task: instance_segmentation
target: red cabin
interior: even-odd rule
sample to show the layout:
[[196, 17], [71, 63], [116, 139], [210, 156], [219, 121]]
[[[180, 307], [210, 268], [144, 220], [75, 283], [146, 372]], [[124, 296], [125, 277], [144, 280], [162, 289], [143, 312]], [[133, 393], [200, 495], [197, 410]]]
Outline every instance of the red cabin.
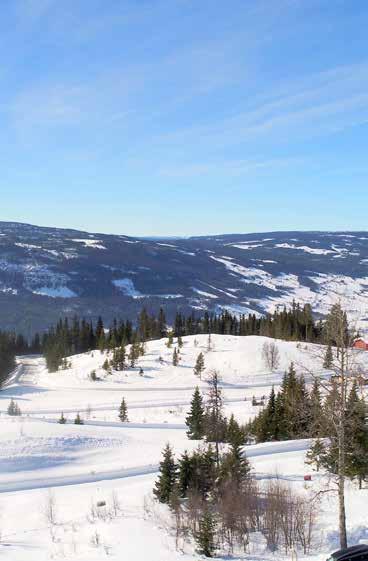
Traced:
[[368, 343], [364, 340], [361, 338], [357, 339], [356, 339], [353, 344], [353, 348], [357, 349], [362, 350], [368, 351]]

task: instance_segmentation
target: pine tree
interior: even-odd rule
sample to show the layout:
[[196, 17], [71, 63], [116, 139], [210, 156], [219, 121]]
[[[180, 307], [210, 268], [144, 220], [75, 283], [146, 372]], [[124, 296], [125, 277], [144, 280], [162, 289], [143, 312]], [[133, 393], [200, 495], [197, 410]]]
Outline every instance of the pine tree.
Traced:
[[79, 425], [83, 425], [84, 423], [83, 419], [81, 419], [80, 415], [78, 412], [75, 418], [74, 423], [74, 424]]
[[122, 423], [123, 422], [129, 422], [128, 415], [128, 411], [127, 406], [125, 400], [125, 399], [123, 396], [119, 410], [119, 417]]
[[64, 415], [63, 412], [62, 412], [60, 417], [58, 421], [59, 424], [66, 424], [67, 420]]
[[191, 403], [191, 407], [189, 412], [186, 418], [186, 424], [188, 428], [187, 434], [189, 439], [194, 440], [200, 440], [204, 435], [204, 420], [205, 412], [203, 404], [203, 398], [197, 385], [194, 392]]
[[171, 494], [176, 483], [177, 479], [177, 467], [175, 463], [172, 450], [169, 443], [165, 447], [163, 451], [163, 458], [160, 464], [159, 470], [160, 474], [158, 479], [155, 484], [155, 487], [153, 492], [157, 499], [162, 503], [169, 503]]
[[183, 340], [181, 336], [179, 335], [177, 339], [178, 348], [180, 349], [182, 348], [184, 343], [183, 344]]
[[198, 530], [195, 536], [196, 542], [198, 546], [198, 553], [199, 553], [207, 557], [213, 557], [216, 549], [215, 545], [216, 525], [216, 521], [214, 516], [209, 508], [207, 508], [202, 515], [199, 521]]
[[202, 374], [205, 368], [204, 356], [202, 352], [200, 352], [196, 360], [196, 363], [194, 367], [194, 374], [200, 378], [201, 379]]
[[330, 369], [333, 365], [333, 356], [331, 344], [329, 343], [326, 349], [326, 352], [324, 357], [323, 366], [324, 369]]

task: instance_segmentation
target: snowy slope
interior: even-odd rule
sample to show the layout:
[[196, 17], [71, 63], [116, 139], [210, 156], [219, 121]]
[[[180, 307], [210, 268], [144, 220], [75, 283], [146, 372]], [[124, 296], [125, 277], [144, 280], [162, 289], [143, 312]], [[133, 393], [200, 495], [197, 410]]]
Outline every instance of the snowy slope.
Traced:
[[[0, 554], [5, 561], [66, 559], [84, 561], [99, 561], [104, 558], [158, 561], [193, 560], [197, 558], [192, 546], [188, 545], [185, 552], [176, 551], [174, 538], [167, 526], [167, 511], [157, 507], [148, 515], [146, 506], [152, 503], [151, 492], [156, 476], [162, 448], [169, 441], [178, 453], [195, 447], [197, 443], [187, 440], [184, 421], [193, 389], [197, 383], [206, 394], [206, 373], [216, 367], [221, 374], [226, 414], [235, 413], [239, 420], [246, 421], [260, 409], [251, 405], [251, 397], [268, 394], [272, 385], [280, 383], [284, 371], [293, 360], [299, 372], [312, 368], [324, 375], [314, 346], [277, 341], [281, 360], [279, 369], [273, 373], [267, 372], [262, 360], [262, 346], [267, 339], [260, 337], [237, 337], [212, 335], [212, 349], [207, 351], [207, 336], [185, 337], [180, 367], [171, 366], [172, 350], [167, 348], [165, 340], [148, 342], [146, 354], [135, 369], [108, 375], [101, 368], [106, 355], [96, 352], [71, 357], [72, 368], [53, 374], [46, 373], [43, 358], [21, 356], [16, 372], [0, 395], [0, 527], [2, 534]], [[301, 491], [305, 490], [303, 476], [307, 471], [303, 458], [310, 441], [301, 440], [248, 446], [246, 451], [258, 480], [262, 482], [277, 474]], [[312, 558], [321, 561], [336, 547], [337, 516], [335, 498], [323, 498], [323, 515], [320, 521], [320, 544]], [[360, 492], [350, 486], [348, 493], [349, 533], [356, 540], [366, 538], [368, 515], [365, 508], [366, 490]], [[206, 371], [200, 381], [193, 373], [193, 366], [200, 350], [205, 354]], [[116, 416], [122, 395], [126, 398], [131, 423], [121, 424]], [[8, 417], [5, 411], [12, 396], [24, 411], [21, 418]], [[45, 513], [51, 494], [55, 503], [55, 524], [51, 525]], [[254, 559], [269, 559], [261, 544], [253, 544]], [[78, 410], [86, 421], [84, 427], [71, 424]], [[325, 482], [323, 476], [317, 476], [310, 484], [315, 491]], [[107, 502], [96, 519], [92, 512], [100, 500]], [[69, 421], [65, 426], [55, 423], [62, 410]], [[88, 377], [93, 368], [102, 379], [93, 383]], [[367, 367], [368, 353], [360, 353], [357, 358]], [[139, 376], [140, 366], [145, 375]]]
[[[198, 384], [206, 394], [206, 372], [216, 367], [221, 374], [226, 414], [235, 413], [240, 420], [250, 419], [260, 409], [251, 405], [250, 396], [268, 394], [272, 384], [279, 385], [284, 371], [293, 359], [299, 372], [312, 368], [324, 375], [314, 346], [277, 341], [281, 359], [280, 367], [274, 374], [266, 371], [260, 352], [266, 339], [261, 337], [236, 337], [212, 335], [212, 349], [207, 352], [207, 336], [185, 337], [180, 366], [174, 368], [171, 363], [172, 349], [167, 349], [165, 340], [148, 342], [146, 354], [135, 369], [108, 375], [100, 368], [106, 356], [98, 352], [71, 357], [72, 369], [48, 375], [42, 358], [22, 357], [13, 378], [0, 394], [0, 493], [1, 531], [0, 554], [5, 561], [65, 559], [84, 561], [99, 561], [104, 558], [161, 561], [181, 559], [191, 561], [198, 558], [189, 544], [184, 553], [176, 551], [174, 538], [168, 529], [166, 510], [157, 508], [148, 516], [144, 506], [151, 503], [151, 491], [156, 476], [162, 448], [169, 440], [178, 453], [197, 445], [187, 439], [184, 421], [194, 386]], [[278, 475], [298, 490], [305, 492], [304, 473], [309, 471], [304, 464], [304, 455], [310, 441], [302, 440], [247, 446], [246, 451], [258, 480], [262, 482]], [[324, 496], [320, 524], [320, 540], [312, 558], [321, 561], [336, 547], [336, 498]], [[367, 489], [359, 492], [350, 485], [348, 492], [349, 534], [354, 541], [368, 537]], [[201, 382], [193, 373], [193, 365], [200, 350], [205, 354], [206, 371]], [[62, 410], [71, 422], [78, 410], [86, 421], [84, 426], [56, 424]], [[123, 425], [116, 416], [122, 395], [126, 398], [131, 422]], [[4, 413], [12, 396], [24, 411], [22, 418], [10, 418]], [[55, 500], [56, 524], [51, 526], [44, 513], [50, 497], [50, 487]], [[106, 501], [110, 512], [115, 502], [114, 516], [102, 508], [99, 518], [93, 518], [91, 506], [100, 500]], [[265, 561], [270, 557], [261, 544], [253, 544], [253, 557]], [[309, 485], [315, 491], [325, 484], [325, 478], [319, 474]], [[93, 368], [102, 378], [97, 382], [91, 382], [88, 375]], [[366, 369], [368, 363], [368, 352], [356, 355]], [[139, 376], [140, 366], [145, 375]]]

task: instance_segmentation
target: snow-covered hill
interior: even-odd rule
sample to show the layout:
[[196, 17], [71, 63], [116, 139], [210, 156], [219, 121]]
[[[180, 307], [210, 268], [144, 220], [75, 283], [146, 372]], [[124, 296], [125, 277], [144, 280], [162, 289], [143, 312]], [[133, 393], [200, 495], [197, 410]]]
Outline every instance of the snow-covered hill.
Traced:
[[[162, 448], [169, 441], [179, 453], [198, 444], [187, 439], [184, 421], [195, 384], [199, 385], [205, 395], [207, 390], [206, 375], [214, 367], [221, 373], [226, 415], [233, 412], [242, 422], [255, 415], [260, 408], [251, 406], [251, 397], [267, 395], [272, 385], [280, 383], [284, 371], [293, 360], [299, 373], [311, 369], [325, 376], [315, 346], [277, 341], [281, 364], [273, 374], [266, 369], [262, 359], [262, 348], [266, 339], [261, 337], [237, 337], [213, 335], [210, 351], [207, 336], [185, 337], [179, 367], [172, 366], [172, 349], [167, 349], [166, 340], [148, 342], [145, 356], [140, 359], [136, 368], [109, 375], [101, 368], [106, 355], [96, 352], [71, 357], [71, 369], [48, 375], [41, 357], [21, 357], [16, 371], [5, 389], [0, 392], [0, 502], [1, 556], [6, 561], [63, 559], [85, 561], [99, 561], [104, 558], [158, 561], [193, 560], [198, 558], [190, 544], [183, 553], [175, 550], [175, 539], [166, 526], [165, 510], [154, 509], [154, 514], [148, 515], [147, 510]], [[258, 480], [262, 482], [278, 475], [297, 490], [305, 492], [307, 485], [314, 493], [326, 482], [323, 475], [313, 476], [311, 484], [304, 484], [303, 475], [310, 470], [304, 464], [304, 456], [310, 442], [301, 440], [248, 446], [246, 451]], [[337, 513], [335, 498], [323, 495], [318, 544], [310, 560], [323, 561], [336, 546]], [[365, 505], [367, 491], [348, 486], [347, 504], [350, 536], [354, 541], [367, 537], [368, 515]], [[206, 369], [200, 381], [192, 372], [198, 352], [204, 352]], [[16, 400], [24, 414], [19, 418], [8, 417], [5, 412], [11, 397]], [[118, 408], [123, 395], [128, 405], [130, 423], [122, 424], [118, 419]], [[261, 561], [270, 556], [261, 543], [254, 543], [251, 554]], [[50, 499], [54, 501], [55, 524], [49, 524]], [[365, 369], [368, 365], [368, 352], [356, 354]], [[65, 426], [55, 423], [62, 410], [69, 421]], [[78, 411], [86, 423], [82, 426], [71, 424]], [[88, 375], [94, 369], [101, 380], [92, 382]], [[97, 501], [106, 501], [107, 507], [97, 507]]]
[[101, 314], [107, 320], [118, 314], [134, 318], [143, 306], [155, 309], [164, 304], [169, 318], [179, 308], [183, 311], [210, 309], [216, 311], [225, 308], [240, 313], [271, 311], [280, 305], [289, 304], [294, 299], [302, 303], [310, 303], [316, 312], [324, 315], [338, 298], [348, 310], [351, 318], [364, 326], [368, 326], [368, 234], [364, 232], [282, 232], [259, 234], [246, 234], [167, 240], [152, 240], [32, 226], [23, 224], [0, 222], [0, 301], [2, 312], [2, 327], [14, 327], [26, 334], [37, 329], [43, 329], [63, 315], [76, 313], [88, 317], [95, 317]]

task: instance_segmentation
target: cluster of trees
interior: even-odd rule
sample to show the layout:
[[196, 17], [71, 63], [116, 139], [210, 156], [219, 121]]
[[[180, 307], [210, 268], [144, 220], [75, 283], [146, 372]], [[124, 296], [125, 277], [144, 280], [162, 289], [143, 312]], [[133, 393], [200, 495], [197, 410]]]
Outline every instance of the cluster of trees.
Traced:
[[11, 400], [8, 406], [7, 411], [8, 415], [13, 416], [21, 416], [21, 410], [18, 404], [12, 399]]
[[145, 344], [134, 341], [130, 346], [129, 354], [126, 350], [124, 342], [119, 347], [112, 349], [112, 357], [105, 360], [103, 364], [103, 369], [107, 371], [115, 370], [116, 371], [122, 371], [128, 368], [134, 368], [139, 358], [145, 354]]
[[259, 487], [251, 472], [251, 466], [240, 448], [239, 443], [233, 442], [228, 451], [217, 458], [214, 448], [210, 445], [199, 448], [190, 454], [186, 452], [176, 461], [169, 443], [165, 448], [160, 466], [160, 472], [153, 491], [158, 501], [170, 506], [178, 547], [181, 540], [194, 539], [199, 553], [211, 558], [218, 552], [233, 552], [240, 549], [246, 550], [252, 533], [258, 532], [262, 533], [270, 550], [275, 551], [282, 546], [287, 554], [294, 546], [301, 546], [306, 554], [309, 550], [312, 542], [316, 515], [316, 505], [307, 498], [298, 496], [278, 480], [271, 481], [264, 487]]
[[312, 389], [308, 391], [303, 376], [297, 376], [293, 363], [283, 378], [280, 389], [277, 393], [272, 387], [266, 407], [247, 425], [247, 433], [258, 442], [314, 437], [321, 434], [323, 424], [322, 415], [322, 401], [319, 381], [315, 380]]
[[347, 547], [346, 515], [345, 504], [345, 487], [347, 479], [357, 479], [361, 488], [363, 481], [368, 479], [368, 445], [367, 404], [363, 395], [359, 390], [358, 381], [362, 379], [362, 373], [358, 358], [359, 354], [351, 347], [357, 333], [349, 326], [346, 315], [340, 304], [334, 304], [323, 325], [322, 336], [326, 346], [314, 355], [332, 374], [328, 380], [320, 378], [310, 371], [315, 380], [311, 390], [307, 391], [303, 377], [297, 377], [292, 366], [283, 381], [281, 389], [277, 394], [272, 390], [267, 406], [248, 427], [249, 433], [254, 435], [258, 441], [294, 438], [311, 437], [315, 439], [313, 444], [307, 455], [307, 461], [318, 469], [322, 467], [329, 473], [332, 484], [329, 490], [337, 492], [339, 509], [339, 531], [341, 548]]
[[[317, 469], [324, 468], [331, 474], [337, 474], [338, 444], [336, 437], [335, 412], [340, 406], [340, 399], [339, 382], [332, 377], [328, 393], [324, 391], [319, 380], [315, 378], [311, 391], [307, 390], [303, 376], [297, 376], [293, 364], [284, 377], [280, 390], [276, 393], [272, 387], [267, 405], [245, 428], [246, 438], [255, 438], [257, 442], [306, 438], [315, 438], [314, 442], [308, 453], [308, 462], [314, 465]], [[352, 380], [346, 399], [344, 421], [346, 449], [346, 458], [344, 468], [345, 476], [359, 481], [359, 487], [368, 476], [368, 444], [367, 405], [363, 397], [359, 393], [359, 389], [356, 380]]]
[[190, 440], [200, 440], [204, 439], [208, 442], [215, 443], [215, 446], [220, 443], [228, 443], [236, 445], [245, 444], [247, 437], [247, 427], [239, 424], [235, 419], [233, 413], [228, 420], [224, 415], [223, 411], [221, 390], [219, 386], [219, 380], [217, 372], [212, 372], [210, 379], [210, 389], [208, 399], [206, 403], [198, 387], [195, 388], [190, 405], [190, 409], [186, 418], [186, 424], [188, 428], [187, 435]]
[[[79, 412], [78, 412], [74, 420], [74, 424], [79, 425], [84, 425], [84, 421], [81, 417]], [[67, 418], [65, 417], [63, 412], [62, 411], [60, 418], [58, 419], [58, 423], [61, 424], [66, 424], [67, 422]]]
[[[364, 480], [368, 479], [368, 444], [367, 405], [363, 397], [359, 396], [358, 385], [354, 382], [347, 397], [345, 417], [345, 451], [344, 476], [358, 481], [360, 490]], [[307, 463], [313, 465], [317, 471], [321, 468], [337, 476], [339, 451], [338, 440], [335, 435], [334, 424], [334, 414], [331, 414], [339, 404], [339, 392], [337, 383], [335, 382], [331, 391], [326, 398], [322, 409], [321, 428], [317, 436], [307, 454]]]
[[322, 324], [314, 321], [310, 305], [301, 306], [295, 302], [289, 310], [285, 308], [263, 317], [258, 317], [254, 314], [239, 317], [226, 311], [220, 314], [211, 314], [207, 312], [200, 318], [193, 313], [187, 317], [178, 311], [171, 330], [168, 326], [164, 310], [160, 309], [158, 315], [150, 314], [143, 309], [134, 325], [130, 320], [119, 322], [115, 319], [109, 329], [105, 328], [103, 321], [100, 317], [95, 325], [91, 322], [77, 318], [60, 320], [57, 325], [42, 336], [36, 335], [32, 345], [33, 349], [41, 349], [45, 355], [49, 371], [57, 371], [62, 365], [62, 361], [65, 357], [75, 354], [97, 349], [103, 350], [112, 349], [133, 343], [137, 344], [147, 341], [167, 337], [172, 343], [173, 337], [178, 337], [179, 349], [182, 337], [186, 335], [207, 334], [213, 333], [245, 336], [250, 335], [259, 335], [290, 340], [298, 340], [318, 342], [322, 340]]

